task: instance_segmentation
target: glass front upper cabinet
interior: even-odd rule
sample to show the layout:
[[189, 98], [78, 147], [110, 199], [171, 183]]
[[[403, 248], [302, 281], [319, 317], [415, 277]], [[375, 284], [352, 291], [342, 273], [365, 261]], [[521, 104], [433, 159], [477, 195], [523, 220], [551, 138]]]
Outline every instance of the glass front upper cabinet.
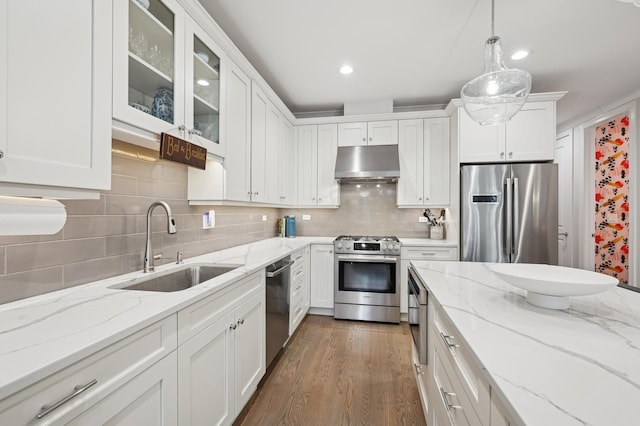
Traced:
[[183, 55], [184, 49], [184, 19], [182, 10], [174, 0], [115, 0], [114, 8], [114, 118], [124, 122], [157, 133], [177, 128], [184, 123], [184, 73]]
[[224, 158], [224, 147], [221, 142], [220, 115], [221, 100], [220, 91], [221, 50], [209, 36], [193, 20], [188, 19], [187, 24], [186, 73], [186, 92], [187, 98], [185, 107], [187, 126], [193, 142], [203, 146], [210, 152]]

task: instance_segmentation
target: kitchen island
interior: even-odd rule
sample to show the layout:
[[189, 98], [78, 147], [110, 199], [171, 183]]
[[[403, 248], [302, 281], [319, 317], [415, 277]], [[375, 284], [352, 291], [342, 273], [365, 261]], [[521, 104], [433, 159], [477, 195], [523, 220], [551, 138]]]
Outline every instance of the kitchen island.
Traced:
[[[505, 417], [513, 424], [542, 425], [637, 425], [640, 421], [640, 294], [619, 288], [592, 296], [572, 297], [570, 308], [566, 310], [550, 310], [527, 304], [525, 292], [499, 279], [482, 263], [412, 261], [413, 265], [428, 290], [429, 308], [442, 322], [450, 325], [449, 334], [455, 334], [455, 340], [442, 339], [429, 328], [429, 364], [438, 363], [438, 346], [452, 350], [454, 361], [464, 360], [464, 353], [455, 351], [467, 350], [469, 354], [460, 382], [468, 381], [476, 391], [474, 395], [478, 417], [483, 424], [505, 424]], [[428, 392], [429, 418], [438, 410], [438, 399], [443, 391]], [[444, 395], [445, 412], [461, 411], [453, 394]], [[497, 416], [496, 404], [502, 407], [504, 416]], [[427, 365], [427, 371], [433, 374], [434, 365]], [[434, 323], [434, 314], [429, 312], [430, 321]], [[478, 371], [477, 383], [473, 374]]]

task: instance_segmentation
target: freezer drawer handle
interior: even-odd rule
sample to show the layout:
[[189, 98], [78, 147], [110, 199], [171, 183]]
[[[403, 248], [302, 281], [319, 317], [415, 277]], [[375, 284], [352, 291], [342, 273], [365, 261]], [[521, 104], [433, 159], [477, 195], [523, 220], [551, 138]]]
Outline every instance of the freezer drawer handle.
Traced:
[[42, 406], [41, 412], [35, 417], [40, 420], [58, 408], [85, 391], [96, 384], [97, 384], [97, 379], [90, 380], [90, 382], [83, 386], [81, 385], [76, 385], [73, 392], [52, 405], [46, 405]]

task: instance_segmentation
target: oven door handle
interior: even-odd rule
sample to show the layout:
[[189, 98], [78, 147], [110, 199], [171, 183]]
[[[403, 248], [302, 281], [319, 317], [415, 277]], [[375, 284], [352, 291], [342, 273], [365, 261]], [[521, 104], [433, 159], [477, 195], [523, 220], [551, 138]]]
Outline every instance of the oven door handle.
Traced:
[[339, 261], [349, 261], [365, 263], [398, 263], [398, 257], [391, 257], [371, 255], [352, 256], [354, 255], [347, 256], [337, 255], [336, 258]]

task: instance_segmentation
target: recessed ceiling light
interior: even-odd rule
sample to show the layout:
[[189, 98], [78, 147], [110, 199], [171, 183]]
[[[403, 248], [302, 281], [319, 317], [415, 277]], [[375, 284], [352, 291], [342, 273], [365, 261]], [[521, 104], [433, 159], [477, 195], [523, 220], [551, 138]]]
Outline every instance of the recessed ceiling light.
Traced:
[[195, 82], [199, 85], [202, 86], [209, 86], [210, 84], [208, 80], [203, 79], [199, 79]]
[[522, 49], [515, 51], [511, 56], [512, 61], [513, 60], [521, 60], [529, 56], [533, 51], [530, 49]]
[[340, 73], [347, 75], [352, 73], [354, 68], [349, 65], [343, 65], [340, 69]]

